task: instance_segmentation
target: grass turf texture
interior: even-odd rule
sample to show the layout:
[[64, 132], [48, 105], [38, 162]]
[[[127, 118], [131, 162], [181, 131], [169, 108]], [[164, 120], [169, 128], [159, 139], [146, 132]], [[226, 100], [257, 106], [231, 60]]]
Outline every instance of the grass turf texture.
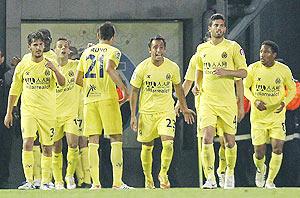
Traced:
[[148, 198], [184, 198], [188, 197], [217, 198], [300, 198], [300, 188], [280, 188], [272, 190], [267, 189], [249, 188], [236, 188], [232, 190], [217, 189], [213, 190], [205, 190], [197, 188], [175, 188], [167, 190], [163, 190], [159, 189], [149, 190], [139, 188], [132, 190], [122, 190], [104, 189], [93, 191], [86, 189], [64, 190], [58, 191], [54, 190], [50, 191], [34, 190], [20, 191], [22, 190], [0, 190], [0, 198], [10, 198], [8, 197], [16, 198], [20, 197], [25, 198], [52, 198], [56, 197], [63, 198], [77, 198], [81, 197], [94, 198], [104, 197], [115, 198], [128, 198], [133, 197]]

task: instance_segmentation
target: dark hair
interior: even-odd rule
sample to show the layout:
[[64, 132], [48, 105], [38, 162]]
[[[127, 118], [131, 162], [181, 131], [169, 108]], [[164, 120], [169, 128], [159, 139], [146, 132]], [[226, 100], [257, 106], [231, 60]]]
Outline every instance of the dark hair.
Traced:
[[30, 33], [27, 37], [27, 41], [30, 46], [31, 44], [34, 40], [40, 40], [44, 42], [44, 38], [41, 32], [34, 32]]
[[209, 39], [210, 41], [211, 35], [209, 31], [208, 30], [205, 34], [203, 39], [202, 40], [203, 43], [208, 41]]
[[270, 47], [273, 53], [276, 53], [278, 56], [279, 48], [279, 47], [274, 41], [268, 40], [265, 41], [264, 42], [263, 40], [262, 45], [266, 45]]
[[213, 21], [221, 19], [222, 20], [225, 22], [225, 18], [223, 14], [217, 13], [215, 14], [213, 14], [208, 21], [208, 25], [211, 26], [212, 26]]
[[115, 34], [115, 28], [111, 22], [106, 22], [102, 24], [101, 24], [99, 28], [97, 30], [98, 35], [99, 35], [101, 40], [110, 40]]
[[47, 29], [40, 29], [37, 31], [41, 32], [44, 38], [44, 41], [49, 41], [51, 44], [52, 40], [52, 39], [50, 31]]
[[[65, 37], [59, 37], [57, 41], [57, 42], [60, 41], [67, 41], [67, 42], [70, 48], [70, 41]], [[55, 42], [55, 46], [56, 48], [56, 44]]]
[[164, 45], [164, 47], [166, 47], [166, 43], [165, 38], [164, 39], [161, 35], [157, 35], [154, 37], [150, 38], [149, 42], [148, 43], [148, 47], [151, 48], [152, 41], [155, 40], [159, 40], [163, 41]]

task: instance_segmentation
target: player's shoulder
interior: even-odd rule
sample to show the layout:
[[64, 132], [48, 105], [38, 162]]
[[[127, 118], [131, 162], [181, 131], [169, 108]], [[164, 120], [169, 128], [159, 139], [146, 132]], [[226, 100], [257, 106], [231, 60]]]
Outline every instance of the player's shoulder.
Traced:
[[210, 43], [209, 41], [202, 43], [197, 46], [197, 48], [196, 52], [199, 52], [204, 49], [208, 47], [209, 47]]
[[257, 61], [253, 63], [248, 66], [248, 70], [253, 70], [258, 68], [261, 67], [261, 62], [259, 61]]
[[164, 60], [166, 64], [168, 64], [169, 67], [174, 68], [179, 68], [179, 67], [177, 63], [173, 61], [168, 58], [164, 57]]
[[278, 61], [275, 61], [275, 63], [276, 67], [284, 71], [291, 71], [289, 67], [285, 64]]

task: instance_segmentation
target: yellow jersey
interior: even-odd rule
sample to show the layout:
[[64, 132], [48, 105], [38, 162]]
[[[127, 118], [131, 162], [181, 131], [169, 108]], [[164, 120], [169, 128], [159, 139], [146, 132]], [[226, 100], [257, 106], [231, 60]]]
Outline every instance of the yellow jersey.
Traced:
[[77, 117], [78, 115], [79, 101], [79, 96], [80, 88], [75, 82], [75, 75], [78, 63], [78, 61], [70, 60], [68, 60], [68, 63], [61, 67], [60, 65], [59, 69], [62, 74], [65, 78], [65, 86], [60, 86], [57, 82], [56, 93], [57, 115], [57, 117]]
[[[280, 108], [280, 102], [285, 102], [286, 105], [292, 100], [295, 95], [296, 91], [296, 87], [290, 69], [285, 65], [279, 62], [275, 61], [275, 64], [271, 67], [267, 67], [263, 65], [259, 60], [248, 67], [248, 76], [244, 80], [245, 95], [251, 102], [251, 112], [250, 119], [252, 123], [273, 123], [277, 121], [282, 122], [285, 120], [285, 109], [279, 113], [275, 113], [276, 109]], [[260, 100], [266, 103], [266, 111], [260, 111], [256, 108], [254, 104], [255, 100]], [[285, 89], [287, 89], [289, 94], [285, 97]]]
[[42, 119], [56, 119], [56, 91], [55, 93], [56, 85], [56, 78], [54, 73], [51, 69], [44, 67], [48, 62], [44, 59], [38, 63], [31, 61], [31, 59], [23, 59], [16, 67], [10, 91], [10, 95], [19, 96], [22, 92], [21, 99], [21, 116], [27, 116], [27, 115]]
[[[195, 83], [195, 79], [197, 64], [197, 60], [195, 55], [194, 54], [190, 60], [189, 65], [184, 78], [185, 80], [194, 81]], [[198, 109], [200, 102], [200, 95], [199, 93], [196, 97], [195, 95], [195, 108]], [[199, 87], [201, 87], [202, 82], [201, 81]]]
[[151, 58], [147, 58], [136, 67], [130, 82], [132, 86], [136, 87], [141, 89], [140, 93], [139, 104], [139, 112], [148, 114], [174, 111], [174, 101], [172, 97], [172, 84], [179, 84], [181, 80], [180, 77], [180, 70], [178, 65], [167, 58], [164, 58], [164, 62], [160, 66], [156, 66], [152, 63]]
[[230, 70], [247, 69], [246, 59], [243, 50], [237, 42], [225, 39], [217, 45], [214, 45], [209, 41], [205, 43], [201, 44], [197, 47], [196, 57], [197, 61], [197, 69], [203, 71], [202, 89], [200, 90], [201, 94], [201, 103], [213, 105], [218, 106], [229, 106], [236, 105], [236, 99], [234, 83], [235, 77], [220, 77], [214, 74], [214, 72], [217, 68], [221, 68]]
[[118, 96], [116, 90], [116, 85], [106, 71], [106, 67], [108, 60], [113, 61], [117, 67], [119, 63], [121, 56], [121, 52], [116, 48], [112, 46], [107, 44], [103, 44], [99, 43], [99, 44], [93, 46], [85, 50], [82, 55], [78, 66], [77, 70], [83, 72], [84, 103], [86, 104], [92, 102], [103, 100], [113, 99], [118, 100]]

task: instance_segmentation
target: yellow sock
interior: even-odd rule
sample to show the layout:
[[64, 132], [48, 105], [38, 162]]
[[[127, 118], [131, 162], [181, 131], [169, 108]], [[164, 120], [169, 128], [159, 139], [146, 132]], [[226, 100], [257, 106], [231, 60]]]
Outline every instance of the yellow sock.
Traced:
[[56, 184], [61, 184], [65, 182], [63, 182], [62, 173], [63, 159], [61, 151], [60, 153], [58, 153], [52, 152], [52, 166], [53, 176]]
[[24, 173], [26, 180], [26, 181], [31, 182], [33, 182], [33, 168], [34, 160], [33, 151], [24, 151], [23, 149], [22, 154], [22, 161]]
[[226, 161], [225, 152], [225, 148], [221, 146], [220, 145], [219, 152], [219, 166], [217, 170], [217, 171], [220, 175], [220, 173], [225, 173], [226, 167]]
[[111, 145], [111, 160], [113, 171], [113, 186], [117, 186], [117, 187], [122, 185], [122, 181], [123, 165], [122, 145], [122, 142], [112, 142]]
[[88, 157], [88, 147], [85, 147], [80, 149], [81, 154], [81, 158], [82, 166], [84, 174], [84, 179], [83, 179], [85, 183], [90, 184], [91, 182], [90, 167]]
[[52, 157], [47, 157], [43, 155], [42, 154], [41, 162], [42, 176], [42, 180], [41, 184], [48, 184], [51, 180], [52, 163]]
[[215, 182], [214, 169], [215, 156], [213, 144], [203, 144], [202, 147], [202, 157], [203, 167], [205, 170], [207, 175], [207, 179], [214, 180]]
[[79, 152], [78, 151], [78, 147], [74, 148], [68, 147], [67, 160], [67, 164], [68, 164], [67, 166], [66, 177], [73, 177], [74, 173], [75, 173], [75, 169], [77, 164]]
[[99, 174], [99, 157], [98, 152], [99, 144], [89, 143], [88, 146], [89, 150], [88, 152], [88, 156], [90, 167], [90, 172], [93, 184], [96, 185], [100, 185]]
[[165, 140], [167, 141], [162, 141], [162, 145], [161, 160], [161, 167], [159, 175], [164, 176], [166, 176], [170, 166], [173, 156], [173, 150], [174, 152], [173, 143], [175, 141], [171, 140]]
[[234, 169], [236, 164], [237, 154], [237, 146], [235, 143], [234, 147], [231, 148], [225, 147], [225, 153], [227, 168], [226, 172], [228, 172], [225, 174], [232, 175], [234, 174]]
[[33, 154], [34, 158], [33, 173], [34, 180], [40, 180], [41, 178], [41, 150], [39, 145], [37, 146], [33, 146]]
[[277, 175], [281, 166], [283, 155], [284, 154], [279, 154], [279, 155], [272, 152], [271, 161], [270, 159], [269, 168], [269, 172], [268, 176], [267, 181], [268, 182], [272, 183]]
[[260, 172], [265, 172], [266, 171], [265, 168], [264, 163], [265, 165], [265, 156], [261, 159], [260, 160], [255, 157], [255, 152], [253, 155], [253, 160], [256, 167]]
[[81, 158], [81, 154], [79, 153], [77, 161], [77, 163], [75, 171], [78, 183], [78, 186], [82, 186], [81, 185], [84, 181], [83, 182], [84, 176], [84, 174], [82, 166]]
[[152, 164], [153, 160], [152, 153], [154, 146], [150, 146], [142, 145], [142, 148], [140, 156], [143, 170], [144, 174], [144, 175], [146, 178], [147, 179], [152, 179]]

